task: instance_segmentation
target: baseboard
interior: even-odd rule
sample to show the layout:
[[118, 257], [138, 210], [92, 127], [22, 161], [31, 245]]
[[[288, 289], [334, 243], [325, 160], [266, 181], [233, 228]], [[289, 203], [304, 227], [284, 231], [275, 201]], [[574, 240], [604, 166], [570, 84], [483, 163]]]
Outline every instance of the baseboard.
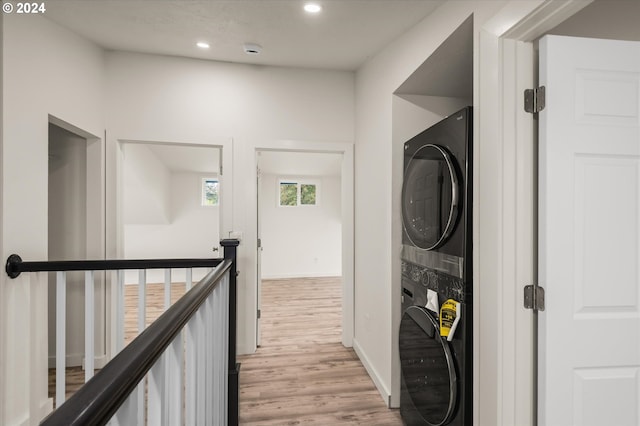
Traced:
[[39, 408], [39, 412], [37, 414], [37, 418], [41, 420], [48, 415], [53, 411], [53, 398], [46, 398], [46, 399], [42, 401]]
[[46, 397], [35, 407], [31, 406], [30, 409], [34, 409], [37, 411], [30, 413], [26, 413], [19, 419], [13, 419], [9, 424], [16, 426], [29, 426], [33, 425], [38, 424], [48, 415], [53, 411], [53, 398]]
[[343, 275], [339, 272], [335, 273], [297, 273], [287, 274], [265, 275], [263, 274], [261, 278], [266, 280], [275, 279], [279, 279], [302, 278], [327, 278], [340, 277]]
[[365, 369], [371, 378], [373, 382], [384, 401], [388, 408], [389, 407], [390, 401], [390, 392], [384, 384], [375, 368], [374, 368], [366, 355], [360, 346], [356, 338], [353, 338], [353, 348], [355, 352], [359, 358]]
[[[85, 365], [84, 353], [78, 354], [67, 354], [65, 363], [66, 367], [81, 366], [83, 370]], [[108, 357], [104, 354], [94, 358], [94, 368], [103, 368], [108, 361]], [[49, 356], [48, 361], [48, 368], [56, 368], [56, 360], [55, 356]]]

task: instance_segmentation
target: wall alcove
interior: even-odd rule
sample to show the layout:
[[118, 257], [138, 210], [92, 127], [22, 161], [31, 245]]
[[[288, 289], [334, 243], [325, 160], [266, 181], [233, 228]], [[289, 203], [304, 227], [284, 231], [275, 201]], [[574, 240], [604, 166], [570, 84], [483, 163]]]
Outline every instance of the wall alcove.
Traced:
[[[474, 16], [470, 14], [440, 45], [394, 92], [392, 98], [392, 238], [393, 242], [392, 263], [393, 294], [398, 295], [391, 308], [394, 322], [392, 340], [397, 343], [400, 320], [402, 315], [400, 299], [401, 289], [401, 272], [400, 251], [402, 236], [401, 201], [401, 192], [403, 177], [403, 150], [404, 142], [446, 117], [466, 106], [473, 105]], [[400, 362], [398, 352], [394, 351], [392, 357], [392, 393], [390, 406], [399, 406], [400, 382]]]
[[[414, 104], [441, 117], [445, 117], [463, 107], [472, 104], [473, 98], [473, 16], [471, 15], [416, 69], [394, 93], [398, 97]], [[396, 116], [394, 110], [394, 127], [396, 127]], [[433, 124], [427, 122], [425, 128]]]

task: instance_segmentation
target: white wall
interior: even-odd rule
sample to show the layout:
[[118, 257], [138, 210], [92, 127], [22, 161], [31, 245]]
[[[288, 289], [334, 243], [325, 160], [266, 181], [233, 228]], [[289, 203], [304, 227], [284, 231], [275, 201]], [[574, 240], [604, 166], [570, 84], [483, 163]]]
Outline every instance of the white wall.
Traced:
[[150, 150], [148, 145], [127, 143], [123, 144], [124, 162], [123, 166], [124, 197], [123, 201], [124, 215], [124, 224], [167, 224], [170, 220], [170, 171], [154, 153]]
[[[401, 219], [399, 196], [402, 179], [402, 155], [394, 154], [393, 135], [393, 93], [468, 16], [474, 14], [474, 40], [477, 36], [479, 25], [504, 5], [503, 1], [460, 2], [446, 3], [408, 32], [392, 43], [358, 70], [356, 78], [356, 159], [355, 266], [356, 285], [355, 304], [355, 330], [354, 347], [386, 401], [395, 406], [399, 403], [399, 365], [397, 361], [397, 342], [394, 337], [400, 321], [400, 269], [399, 252], [401, 244]], [[380, 193], [387, 195], [376, 209], [371, 209], [371, 200], [380, 198]]]
[[[2, 258], [6, 259], [10, 253], [17, 253], [27, 260], [45, 260], [48, 254], [47, 232], [48, 126], [50, 114], [95, 135], [102, 135], [104, 131], [103, 92], [104, 64], [102, 50], [39, 15], [4, 15], [3, 50], [3, 135], [2, 160], [3, 182], [11, 183], [3, 186], [2, 215]], [[47, 274], [24, 274], [13, 280], [2, 274], [0, 284], [3, 288], [2, 309], [3, 362], [0, 366], [1, 387], [0, 394], [4, 404], [4, 415], [0, 422], [7, 425], [35, 423], [49, 411], [51, 404], [47, 394]]]
[[[213, 247], [219, 246], [219, 206], [201, 207], [200, 181], [205, 175], [199, 173], [176, 172], [168, 174], [168, 186], [169, 222], [161, 224], [153, 223], [124, 223], [124, 257], [128, 259], [153, 258], [209, 258], [222, 256], [221, 251], [213, 252]], [[147, 282], [152, 283], [164, 282], [164, 270], [148, 270], [147, 275]], [[172, 271], [172, 282], [184, 282], [184, 270], [178, 269]], [[128, 271], [125, 277], [126, 283], [138, 283], [137, 271]], [[193, 281], [201, 279], [205, 274], [204, 269], [198, 268], [193, 271]], [[213, 173], [205, 176], [211, 177]]]
[[[255, 148], [284, 140], [336, 142], [352, 142], [354, 135], [354, 73], [244, 65], [115, 52], [107, 54], [107, 108], [109, 169], [113, 178], [118, 166], [117, 140], [132, 140], [186, 142], [198, 144], [221, 145], [221, 140], [233, 139], [233, 148], [226, 146], [223, 157], [233, 150], [233, 222], [223, 224], [226, 230], [242, 232], [244, 237], [239, 248], [238, 307], [238, 353], [250, 353], [255, 350], [256, 274], [256, 171]], [[118, 235], [119, 219], [114, 215], [108, 221], [108, 253], [122, 256], [122, 235]], [[114, 178], [108, 185], [108, 204], [118, 204], [117, 183]], [[223, 168], [226, 172], [231, 164], [223, 162]]]
[[261, 274], [264, 279], [275, 278], [340, 276], [342, 255], [341, 230], [341, 185], [339, 176], [319, 176], [309, 177], [310, 181], [318, 183], [318, 206], [279, 207], [278, 203], [279, 188], [278, 181], [282, 176], [264, 173], [261, 177], [261, 188], [259, 196], [260, 205], [261, 235], [263, 249], [262, 253]]

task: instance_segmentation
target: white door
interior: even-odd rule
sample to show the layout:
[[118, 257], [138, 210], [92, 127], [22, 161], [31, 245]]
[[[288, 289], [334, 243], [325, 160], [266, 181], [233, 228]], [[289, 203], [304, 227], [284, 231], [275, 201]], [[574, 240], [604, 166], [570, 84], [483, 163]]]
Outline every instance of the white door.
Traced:
[[540, 426], [590, 425], [631, 426], [640, 425], [640, 203], [640, 43], [552, 36], [547, 36], [540, 41], [540, 84], [546, 87], [546, 108], [540, 113], [539, 192], [539, 283], [546, 289], [546, 310], [539, 313], [539, 389], [538, 412]]

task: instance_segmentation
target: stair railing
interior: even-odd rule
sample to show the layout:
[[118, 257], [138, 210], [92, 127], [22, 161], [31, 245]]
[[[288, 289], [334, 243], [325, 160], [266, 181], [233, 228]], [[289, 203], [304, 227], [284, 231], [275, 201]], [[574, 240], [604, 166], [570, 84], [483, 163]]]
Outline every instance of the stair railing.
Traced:
[[[81, 261], [24, 262], [17, 254], [10, 256], [6, 264], [6, 272], [12, 279], [24, 272], [55, 271], [57, 308], [56, 323], [56, 410], [43, 420], [42, 425], [138, 425], [238, 425], [238, 380], [240, 364], [236, 363], [236, 328], [237, 304], [236, 287], [237, 265], [236, 260], [238, 240], [221, 240], [225, 258], [217, 259], [89, 260]], [[65, 402], [65, 327], [66, 271], [85, 271], [85, 384]], [[117, 271], [117, 340], [120, 352], [94, 375], [93, 308], [94, 271]], [[139, 290], [138, 325], [140, 334], [124, 348], [124, 270], [139, 269]], [[145, 327], [146, 269], [165, 269], [165, 312], [149, 326]], [[186, 268], [187, 293], [170, 307], [171, 268]], [[216, 267], [195, 286], [191, 287], [191, 267]], [[145, 377], [148, 392], [145, 396]]]

